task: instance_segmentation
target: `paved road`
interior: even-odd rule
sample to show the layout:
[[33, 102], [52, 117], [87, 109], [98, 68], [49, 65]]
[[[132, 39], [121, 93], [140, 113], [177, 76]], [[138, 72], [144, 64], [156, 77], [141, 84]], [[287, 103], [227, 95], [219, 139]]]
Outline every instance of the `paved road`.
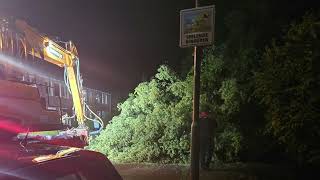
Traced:
[[[124, 180], [189, 180], [189, 170], [187, 166], [169, 165], [140, 164], [119, 164], [115, 166]], [[276, 167], [276, 168], [268, 166], [250, 167], [247, 166], [243, 168], [238, 168], [216, 169], [209, 171], [200, 171], [200, 180], [247, 180], [283, 179], [292, 179], [292, 176], [286, 172], [281, 168]], [[278, 169], [275, 173], [274, 169]]]
[[116, 167], [123, 178], [125, 180], [142, 180], [146, 179], [155, 180], [178, 180], [183, 179], [184, 171], [184, 169], [178, 166], [171, 166], [151, 165], [138, 165], [126, 164], [128, 165], [122, 164], [124, 165], [116, 165]]
[[[189, 170], [186, 166], [168, 165], [138, 165], [126, 164], [128, 165], [122, 164], [124, 165], [115, 165], [124, 180], [158, 180], [188, 180], [189, 174]], [[254, 177], [251, 178], [242, 173], [238, 172], [215, 171], [200, 171], [200, 180], [210, 180], [214, 179], [219, 180], [235, 180], [248, 179], [246, 180], [254, 179]]]

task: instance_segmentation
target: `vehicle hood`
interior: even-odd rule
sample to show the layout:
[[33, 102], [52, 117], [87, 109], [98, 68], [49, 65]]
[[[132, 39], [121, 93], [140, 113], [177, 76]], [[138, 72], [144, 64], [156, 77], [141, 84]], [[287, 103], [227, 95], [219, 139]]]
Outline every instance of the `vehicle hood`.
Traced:
[[23, 144], [19, 142], [7, 142], [0, 144], [0, 171], [3, 172], [9, 171], [15, 169], [21, 168], [43, 162], [48, 160], [60, 158], [70, 155], [75, 152], [82, 149], [62, 146], [58, 146], [45, 144], [33, 143]]

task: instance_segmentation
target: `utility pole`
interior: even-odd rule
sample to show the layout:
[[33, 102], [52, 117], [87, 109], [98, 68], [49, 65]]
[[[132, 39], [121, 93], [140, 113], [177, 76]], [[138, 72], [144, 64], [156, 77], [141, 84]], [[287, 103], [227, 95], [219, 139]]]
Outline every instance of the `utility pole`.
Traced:
[[214, 5], [208, 6], [199, 7], [199, 0], [195, 0], [195, 8], [180, 10], [180, 47], [184, 48], [189, 47], [193, 47], [194, 49], [193, 55], [194, 59], [193, 96], [193, 109], [191, 129], [191, 157], [190, 174], [191, 180], [199, 180], [199, 168], [200, 160], [199, 162], [200, 150], [199, 115], [200, 89], [201, 84], [200, 83], [201, 64], [202, 52], [202, 46], [212, 45], [214, 38], [214, 20], [215, 14]]
[[[199, 140], [200, 142], [199, 131], [199, 109], [200, 89], [200, 81], [201, 63], [201, 59], [200, 55], [201, 51], [200, 47], [194, 46], [194, 76], [193, 97], [193, 115], [191, 129], [191, 170], [190, 174], [191, 176], [191, 180], [199, 180], [199, 155], [200, 145]], [[195, 0], [195, 8], [199, 7], [199, 0]]]

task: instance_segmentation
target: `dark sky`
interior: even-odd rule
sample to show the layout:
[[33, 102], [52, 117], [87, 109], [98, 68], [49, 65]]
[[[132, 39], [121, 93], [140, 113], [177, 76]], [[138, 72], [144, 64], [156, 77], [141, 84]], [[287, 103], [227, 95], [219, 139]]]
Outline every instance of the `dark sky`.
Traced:
[[182, 51], [178, 46], [179, 28], [179, 10], [192, 7], [194, 1], [176, 0], [108, 0], [104, 1], [86, 0], [0, 0], [0, 11], [8, 15], [16, 17], [21, 17], [25, 19], [41, 32], [45, 33], [52, 36], [58, 36], [65, 40], [71, 40], [77, 45], [80, 56], [81, 69], [85, 85], [90, 87], [108, 91], [116, 95], [126, 96], [141, 81], [143, 74], [148, 78], [152, 76], [159, 65], [165, 62], [172, 66], [176, 66], [181, 59]]

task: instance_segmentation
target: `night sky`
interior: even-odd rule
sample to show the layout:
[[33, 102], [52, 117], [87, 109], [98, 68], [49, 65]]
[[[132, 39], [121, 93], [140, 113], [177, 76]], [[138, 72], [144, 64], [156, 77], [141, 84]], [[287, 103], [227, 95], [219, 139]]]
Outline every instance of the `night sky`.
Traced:
[[52, 36], [56, 36], [60, 37], [64, 40], [72, 40], [77, 46], [79, 52], [82, 75], [84, 78], [84, 84], [89, 87], [107, 91], [116, 96], [124, 97], [133, 90], [142, 79], [142, 77], [149, 78], [153, 75], [160, 64], [166, 63], [173, 67], [178, 65], [183, 55], [183, 50], [179, 48], [179, 10], [193, 7], [193, 1], [188, 2], [184, 0], [111, 0], [104, 1], [81, 0], [0, 0], [0, 10], [2, 14], [25, 19], [41, 32]]

